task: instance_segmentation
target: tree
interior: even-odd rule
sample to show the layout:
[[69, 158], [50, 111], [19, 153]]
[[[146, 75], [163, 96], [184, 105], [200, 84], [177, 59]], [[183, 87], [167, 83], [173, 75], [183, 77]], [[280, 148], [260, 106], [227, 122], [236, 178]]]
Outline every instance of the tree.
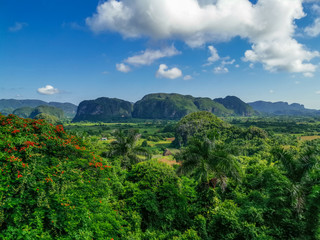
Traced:
[[293, 206], [301, 217], [305, 217], [306, 221], [306, 235], [310, 235], [314, 239], [319, 239], [316, 235], [319, 230], [316, 226], [320, 220], [319, 216], [320, 212], [318, 205], [320, 197], [319, 188], [320, 179], [319, 168], [319, 157], [320, 151], [319, 146], [310, 143], [305, 147], [303, 147], [299, 152], [287, 150], [280, 148], [275, 148], [272, 152], [275, 159], [279, 161], [281, 166], [291, 183], [290, 189]]
[[236, 180], [240, 180], [241, 176], [241, 169], [240, 164], [235, 157], [228, 153], [223, 144], [216, 144], [215, 141], [210, 139], [207, 136], [203, 138], [192, 138], [189, 142], [188, 146], [184, 149], [176, 157], [177, 161], [181, 161], [182, 165], [178, 169], [178, 173], [183, 174], [190, 174], [194, 176], [199, 183], [205, 183], [209, 186], [214, 188], [218, 182], [224, 191], [225, 190], [227, 177], [231, 177]]
[[136, 131], [135, 130], [131, 130], [126, 133], [123, 130], [119, 129], [120, 130], [116, 130], [114, 135], [116, 139], [116, 140], [111, 143], [111, 148], [109, 154], [112, 158], [118, 156], [122, 157], [122, 167], [127, 168], [131, 168], [132, 165], [142, 161], [145, 160], [150, 159], [151, 156], [148, 150], [142, 147], [137, 145], [138, 139], [140, 138], [140, 134]]

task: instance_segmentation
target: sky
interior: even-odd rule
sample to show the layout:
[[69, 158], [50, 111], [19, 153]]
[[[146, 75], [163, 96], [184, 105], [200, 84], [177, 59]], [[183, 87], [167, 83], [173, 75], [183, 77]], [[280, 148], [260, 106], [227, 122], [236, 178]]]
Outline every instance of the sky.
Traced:
[[94, 0], [34, 0], [30, 1], [18, 0], [0, 0], [0, 99], [40, 99], [46, 101], [70, 102], [78, 104], [82, 101], [102, 97], [118, 98], [134, 102], [139, 100], [146, 94], [158, 92], [188, 94], [197, 97], [219, 98], [229, 95], [237, 96], [246, 102], [261, 100], [274, 102], [279, 101], [304, 104], [306, 108], [320, 109], [320, 0], [108, 0], [104, 1]]

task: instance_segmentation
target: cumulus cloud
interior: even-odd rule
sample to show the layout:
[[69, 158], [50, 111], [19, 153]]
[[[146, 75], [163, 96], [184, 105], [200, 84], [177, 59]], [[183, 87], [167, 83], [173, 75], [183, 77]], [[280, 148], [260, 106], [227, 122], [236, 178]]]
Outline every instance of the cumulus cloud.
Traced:
[[316, 18], [314, 21], [314, 23], [312, 25], [305, 28], [305, 31], [309, 36], [314, 37], [318, 36], [320, 33], [320, 18]]
[[163, 49], [158, 50], [154, 50], [148, 49], [144, 51], [137, 55], [127, 58], [127, 59], [123, 61], [134, 66], [149, 65], [153, 63], [153, 62], [157, 60], [165, 57], [169, 57], [177, 55], [181, 53], [173, 46], [169, 47], [167, 47]]
[[56, 88], [54, 88], [54, 87], [50, 85], [46, 85], [45, 87], [39, 88], [38, 87], [37, 91], [39, 94], [48, 95], [58, 94], [60, 91]]
[[252, 44], [252, 48], [245, 52], [243, 60], [253, 62], [259, 62], [263, 64], [264, 68], [270, 71], [284, 71], [305, 73], [315, 71], [316, 66], [309, 62], [319, 56], [318, 52], [308, 50], [294, 39], [295, 25], [295, 20], [303, 18], [305, 14], [302, 7], [303, 0], [260, 0], [254, 5], [248, 0], [129, 0], [108, 0], [99, 4], [96, 13], [86, 19], [86, 24], [95, 32], [113, 31], [121, 34], [126, 38], [136, 38], [145, 36], [157, 39], [179, 39], [184, 41], [191, 47], [199, 47], [209, 42], [222, 41], [227, 41], [236, 36], [246, 39]]
[[227, 73], [229, 72], [228, 68], [221, 66], [216, 67], [214, 69], [214, 73], [218, 74]]
[[319, 56], [319, 52], [311, 52], [306, 50], [303, 45], [298, 43], [295, 39], [288, 39], [281, 42], [273, 42], [273, 44], [263, 42], [253, 45], [253, 50], [249, 50], [245, 52], [245, 56], [244, 61], [249, 61], [253, 63], [258, 62], [262, 62], [265, 68], [270, 71], [282, 71], [297, 72], [308, 73], [316, 71], [316, 66], [310, 63], [305, 63], [305, 61], [309, 61], [314, 58]]
[[116, 64], [116, 69], [121, 72], [127, 73], [132, 70], [131, 69], [129, 66], [128, 66], [122, 63], [118, 64]]
[[217, 61], [221, 58], [220, 57], [218, 54], [217, 50], [212, 46], [208, 46], [208, 48], [210, 52], [211, 56], [208, 58], [208, 62], [211, 62], [209, 63]]
[[182, 72], [179, 68], [173, 67], [175, 68], [168, 69], [168, 66], [164, 64], [160, 64], [159, 68], [156, 73], [156, 76], [160, 78], [164, 78], [175, 79], [182, 76]]
[[21, 30], [26, 26], [28, 26], [28, 24], [23, 22], [16, 22], [14, 26], [9, 27], [8, 30], [11, 32], [16, 32]]
[[187, 76], [184, 76], [183, 80], [190, 80], [194, 78], [190, 75], [185, 75]]

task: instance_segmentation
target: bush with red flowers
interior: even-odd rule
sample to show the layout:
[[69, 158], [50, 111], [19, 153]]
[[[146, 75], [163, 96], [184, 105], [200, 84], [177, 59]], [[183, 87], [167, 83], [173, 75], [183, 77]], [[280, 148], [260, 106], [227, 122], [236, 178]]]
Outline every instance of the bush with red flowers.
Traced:
[[111, 167], [106, 160], [88, 150], [82, 140], [67, 134], [62, 125], [54, 126], [42, 120], [23, 119], [13, 115], [6, 116], [0, 115], [0, 239], [107, 239], [113, 237], [119, 238], [123, 235], [125, 223], [116, 209], [116, 204], [109, 199], [112, 194], [110, 186], [112, 179]]

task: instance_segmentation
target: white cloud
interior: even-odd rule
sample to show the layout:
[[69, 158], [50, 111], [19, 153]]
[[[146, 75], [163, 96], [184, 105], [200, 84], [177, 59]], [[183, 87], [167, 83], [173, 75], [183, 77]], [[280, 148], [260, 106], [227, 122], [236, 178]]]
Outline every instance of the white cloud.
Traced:
[[23, 22], [16, 22], [14, 26], [9, 27], [8, 30], [11, 32], [16, 32], [21, 30], [26, 26], [28, 26], [28, 24]]
[[126, 38], [150, 37], [154, 39], [179, 39], [185, 41], [190, 47], [199, 47], [209, 42], [228, 41], [232, 38], [238, 36], [249, 41], [253, 48], [245, 52], [245, 61], [262, 63], [265, 69], [272, 71], [279, 71], [283, 70], [291, 72], [309, 73], [315, 71], [316, 66], [309, 62], [314, 58], [319, 56], [318, 52], [308, 50], [294, 39], [295, 27], [295, 20], [305, 17], [302, 4], [304, 0], [260, 0], [254, 5], [247, 0], [127, 0], [109, 0], [98, 4], [97, 13], [86, 19], [87, 25], [96, 33], [107, 31], [119, 32]]
[[46, 85], [45, 87], [39, 88], [38, 87], [37, 91], [39, 94], [48, 95], [58, 94], [60, 91], [56, 88], [54, 88], [54, 87], [50, 85]]
[[212, 46], [208, 46], [208, 48], [210, 52], [211, 56], [208, 58], [208, 62], [211, 63], [219, 60], [220, 59], [220, 55], [219, 57], [217, 50]]
[[238, 64], [236, 64], [235, 67], [238, 68], [241, 66]]
[[160, 78], [165, 78], [174, 79], [182, 76], [182, 71], [180, 69], [176, 68], [174, 68], [168, 69], [168, 66], [164, 64], [161, 64], [159, 67], [159, 68], [156, 73], [156, 76]]
[[303, 74], [305, 77], [313, 77], [315, 75], [313, 73], [307, 72]]
[[318, 36], [320, 33], [320, 18], [316, 18], [313, 24], [312, 25], [305, 28], [305, 31], [309, 36], [314, 37]]
[[271, 89], [270, 91], [269, 89], [269, 93], [272, 94], [274, 93], [274, 90]]
[[116, 64], [116, 69], [121, 72], [127, 73], [132, 70], [130, 68], [130, 67], [122, 63], [118, 64]]
[[316, 94], [320, 94], [320, 90], [315, 92]]
[[181, 53], [173, 46], [158, 50], [154, 50], [148, 49], [142, 52], [141, 54], [130, 57], [123, 61], [127, 63], [135, 66], [148, 65], [152, 64], [153, 62], [161, 58], [174, 56]]
[[185, 75], [187, 76], [184, 76], [183, 80], [190, 80], [194, 78], [190, 75]]
[[222, 66], [229, 65], [233, 65], [235, 63], [235, 59], [233, 59], [229, 61], [225, 60], [224, 59], [221, 63]]
[[229, 72], [228, 68], [221, 66], [217, 67], [214, 68], [214, 73], [218, 74], [227, 73]]

